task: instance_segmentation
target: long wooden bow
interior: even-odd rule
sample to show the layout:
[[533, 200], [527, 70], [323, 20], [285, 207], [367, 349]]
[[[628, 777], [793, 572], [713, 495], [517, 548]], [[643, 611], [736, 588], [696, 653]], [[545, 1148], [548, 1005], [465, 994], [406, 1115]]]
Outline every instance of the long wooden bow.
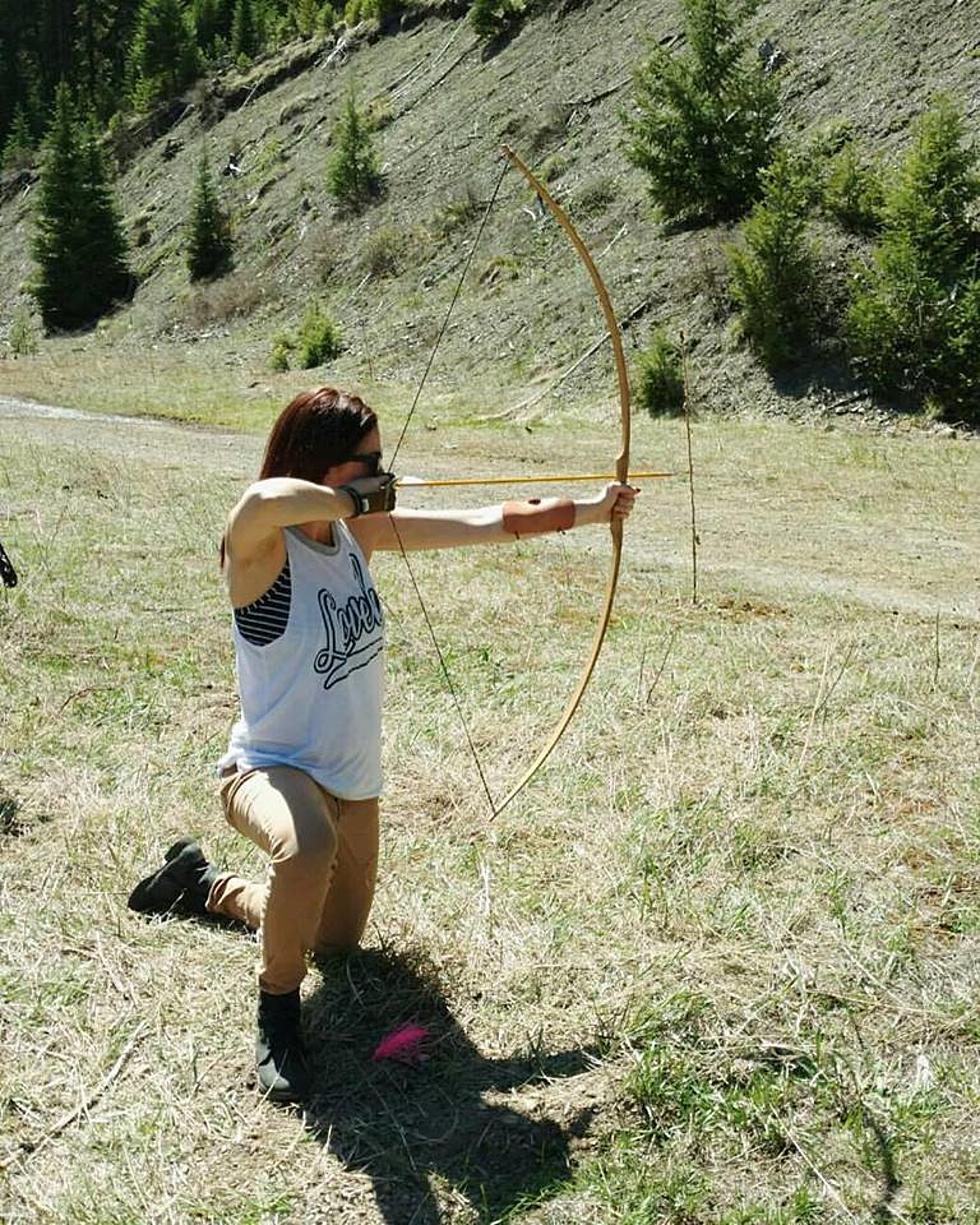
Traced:
[[[431, 639], [459, 715], [491, 809], [492, 818], [500, 814], [527, 785], [553, 751], [576, 711], [595, 668], [610, 620], [620, 568], [623, 528], [621, 519], [613, 518], [611, 524], [613, 555], [602, 609], [588, 659], [556, 726], [528, 769], [499, 803], [493, 799], [442, 653], [394, 519], [393, 524], [401, 553], [423, 612]], [[629, 479], [630, 413], [630, 393], [628, 375], [619, 328], [607, 291], [588, 250], [572, 223], [541, 182], [509, 147], [504, 146], [501, 153], [524, 177], [567, 234], [588, 271], [600, 303], [612, 345], [618, 377], [621, 427], [620, 450], [615, 462], [616, 480], [625, 484]], [[441, 340], [503, 178], [505, 167], [476, 236], [396, 445], [390, 466], [404, 439]]]
[[[501, 152], [523, 176], [566, 233], [589, 273], [605, 319], [613, 351], [617, 374], [620, 406], [620, 450], [615, 462], [616, 479], [625, 484], [628, 480], [631, 427], [629, 378], [618, 324], [607, 290], [588, 250], [569, 218], [540, 181], [514, 151], [504, 145]], [[575, 714], [595, 668], [610, 621], [620, 569], [623, 534], [623, 520], [614, 517], [611, 521], [612, 558], [602, 609], [586, 664], [554, 730], [525, 773], [500, 802], [494, 805], [494, 817], [503, 811], [531, 780], [552, 752]]]

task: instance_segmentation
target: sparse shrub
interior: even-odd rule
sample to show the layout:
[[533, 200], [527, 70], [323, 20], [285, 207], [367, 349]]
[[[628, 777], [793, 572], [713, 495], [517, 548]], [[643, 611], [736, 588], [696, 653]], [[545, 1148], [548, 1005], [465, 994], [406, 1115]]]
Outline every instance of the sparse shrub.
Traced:
[[539, 176], [544, 182], [549, 184], [558, 180], [568, 168], [569, 162], [567, 157], [559, 153], [553, 153], [547, 157], [540, 167]]
[[308, 369], [322, 365], [338, 356], [343, 350], [343, 344], [340, 332], [337, 326], [319, 303], [314, 301], [308, 308], [301, 323], [297, 334], [295, 348], [298, 367], [304, 369]]
[[266, 300], [265, 284], [253, 275], [247, 275], [243, 272], [233, 272], [219, 280], [200, 283], [175, 313], [174, 322], [178, 324], [182, 321], [194, 329], [201, 329], [252, 313]]
[[378, 95], [370, 100], [365, 112], [365, 119], [370, 131], [379, 131], [390, 125], [393, 121], [395, 116], [390, 100], [385, 95]]
[[371, 232], [365, 242], [363, 249], [363, 266], [372, 277], [381, 278], [397, 275], [411, 244], [411, 239], [406, 233], [389, 226], [385, 226]]
[[514, 31], [519, 25], [525, 14], [527, 5], [523, 0], [473, 0], [469, 18], [472, 29], [481, 40], [488, 42], [503, 38]]
[[383, 180], [373, 146], [369, 125], [351, 93], [348, 98], [343, 112], [335, 127], [333, 136], [336, 149], [327, 166], [327, 191], [340, 205], [351, 212], [359, 212], [382, 192]]
[[955, 411], [977, 421], [980, 417], [980, 238], [971, 223], [971, 213], [980, 194], [977, 148], [968, 140], [962, 115], [943, 98], [914, 125], [912, 146], [885, 196], [882, 237], [873, 253], [872, 266], [859, 275], [847, 317], [847, 334], [854, 362], [879, 389], [900, 394], [919, 403], [930, 401], [943, 411]]
[[283, 125], [309, 110], [311, 106], [315, 104], [318, 99], [318, 94], [309, 93], [300, 95], [283, 104], [278, 114], [278, 124]]
[[707, 308], [711, 318], [716, 322], [721, 322], [731, 313], [732, 305], [729, 289], [729, 268], [724, 247], [714, 232], [708, 232], [697, 236], [690, 256], [681, 275], [681, 284], [684, 293], [690, 297], [700, 296]]
[[203, 127], [210, 128], [219, 122], [224, 115], [228, 104], [219, 81], [206, 77], [196, 81], [189, 91], [189, 97], [194, 106], [199, 120]]
[[218, 276], [230, 269], [232, 255], [232, 240], [228, 215], [222, 210], [206, 156], [201, 153], [187, 230], [187, 247], [186, 260], [191, 279], [196, 280]]
[[432, 225], [433, 232], [440, 238], [446, 238], [452, 231], [473, 221], [482, 213], [484, 206], [476, 187], [470, 179], [460, 183], [457, 193], [445, 201], [439, 209]]
[[618, 197], [619, 190], [615, 181], [611, 176], [601, 175], [588, 180], [583, 186], [577, 197], [576, 210], [578, 214], [586, 217], [599, 215], [605, 212]]
[[806, 190], [797, 173], [793, 158], [785, 152], [779, 153], [763, 177], [763, 197], [740, 228], [741, 243], [727, 248], [731, 277], [730, 291], [739, 309], [742, 335], [768, 365], [778, 365], [791, 359], [812, 332], [812, 310], [816, 286], [815, 255], [807, 236]]
[[310, 226], [308, 242], [309, 261], [317, 281], [325, 285], [330, 283], [334, 275], [343, 263], [347, 255], [347, 249], [338, 233], [336, 225], [322, 221]]
[[646, 349], [640, 355], [635, 382], [637, 402], [653, 416], [678, 412], [684, 405], [684, 389], [683, 358], [679, 346], [671, 340], [664, 328], [653, 329]]
[[144, 212], [135, 217], [131, 226], [131, 243], [134, 248], [141, 248], [149, 245], [152, 237], [152, 229], [151, 214]]
[[481, 273], [479, 279], [480, 284], [487, 286], [492, 286], [506, 280], [515, 280], [519, 275], [520, 264], [513, 256], [494, 256], [487, 264]]
[[123, 172], [139, 148], [139, 138], [131, 121], [127, 120], [121, 112], [116, 112], [109, 120], [106, 132], [106, 146], [112, 158], [117, 172]]
[[256, 155], [249, 168], [250, 176], [254, 179], [263, 179], [275, 169], [283, 165], [287, 160], [280, 141], [273, 137], [264, 142]]
[[8, 344], [12, 357], [31, 356], [38, 352], [39, 344], [38, 330], [34, 324], [30, 314], [25, 308], [20, 308], [15, 312], [8, 335]]
[[536, 122], [527, 140], [529, 152], [534, 155], [538, 155], [550, 146], [565, 139], [567, 135], [568, 124], [574, 109], [571, 103], [552, 102], [543, 107], [543, 112], [537, 111], [533, 114]]
[[627, 158], [647, 175], [650, 198], [667, 220], [700, 215], [715, 219], [739, 216], [759, 196], [761, 174], [771, 159], [775, 146], [774, 125], [779, 108], [778, 93], [772, 77], [766, 76], [757, 57], [750, 61], [748, 36], [739, 29], [751, 11], [751, 4], [736, 4], [729, 0], [681, 0], [685, 21], [687, 51], [677, 55], [655, 44], [647, 61], [636, 70], [634, 81], [634, 112], [622, 116], [629, 138]]
[[848, 232], [858, 234], [871, 234], [880, 229], [884, 197], [881, 179], [877, 167], [862, 157], [855, 141], [850, 141], [831, 159], [823, 187], [821, 204], [824, 213]]
[[290, 355], [295, 351], [296, 345], [295, 339], [287, 333], [278, 333], [273, 337], [269, 362], [270, 369], [275, 372], [284, 372], [288, 370], [290, 365]]
[[823, 163], [828, 163], [848, 145], [855, 140], [855, 129], [853, 121], [849, 117], [837, 116], [824, 122], [810, 137], [806, 145], [814, 159]]

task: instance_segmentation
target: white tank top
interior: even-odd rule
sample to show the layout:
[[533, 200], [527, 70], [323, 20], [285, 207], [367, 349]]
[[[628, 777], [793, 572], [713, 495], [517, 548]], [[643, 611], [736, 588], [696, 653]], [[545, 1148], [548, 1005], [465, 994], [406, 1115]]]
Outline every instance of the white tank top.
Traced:
[[342, 799], [358, 800], [376, 797], [381, 792], [381, 711], [383, 692], [383, 613], [364, 556], [344, 522], [333, 522], [334, 545], [315, 543], [294, 527], [283, 530], [292, 584], [288, 618], [283, 635], [260, 647], [244, 639], [236, 623], [233, 628], [241, 714], [232, 731], [229, 747], [217, 769], [289, 765], [305, 771], [327, 790]]

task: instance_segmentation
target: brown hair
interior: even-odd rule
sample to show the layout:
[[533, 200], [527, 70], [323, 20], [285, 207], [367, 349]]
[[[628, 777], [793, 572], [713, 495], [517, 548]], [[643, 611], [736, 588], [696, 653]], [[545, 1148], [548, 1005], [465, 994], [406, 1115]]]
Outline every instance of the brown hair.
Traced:
[[[327, 469], [351, 459], [359, 442], [378, 425], [376, 414], [359, 397], [328, 387], [319, 387], [299, 394], [286, 406], [274, 423], [267, 442], [259, 478], [292, 477], [319, 483]], [[225, 566], [226, 543], [223, 535], [220, 545], [220, 565]]]
[[283, 410], [272, 427], [267, 443], [259, 479], [285, 476], [319, 482], [327, 469], [350, 459], [357, 445], [377, 424], [376, 414], [358, 397], [329, 387], [321, 387], [298, 394]]

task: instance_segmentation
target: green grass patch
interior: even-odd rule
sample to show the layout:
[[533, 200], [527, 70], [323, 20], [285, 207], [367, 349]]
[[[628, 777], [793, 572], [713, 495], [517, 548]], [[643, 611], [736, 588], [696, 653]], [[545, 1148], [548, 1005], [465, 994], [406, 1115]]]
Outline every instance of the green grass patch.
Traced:
[[[218, 862], [259, 874], [262, 859], [222, 825], [212, 773], [236, 710], [228, 618], [214, 554], [225, 513], [258, 464], [260, 439], [150, 423], [1, 417], [0, 534], [22, 581], [0, 597], [0, 840], [4, 1021], [11, 1061], [0, 1117], [3, 1219], [149, 1221], [164, 1203], [172, 1221], [341, 1219], [349, 1207], [367, 1219], [781, 1225], [883, 1219], [968, 1223], [977, 1203], [977, 923], [980, 863], [976, 753], [977, 625], [970, 559], [980, 552], [972, 494], [980, 485], [976, 448], [966, 440], [821, 432], [777, 423], [695, 422], [703, 598], [691, 605], [686, 486], [679, 480], [645, 488], [627, 532], [616, 616], [592, 687], [555, 755], [524, 794], [494, 822], [399, 556], [378, 557], [373, 571], [385, 599], [389, 649], [383, 875], [365, 951], [311, 973], [306, 991], [319, 1094], [307, 1119], [261, 1106], [248, 1088], [256, 948], [242, 934], [186, 922], [141, 922], [124, 910], [128, 888], [178, 833], [195, 832]], [[512, 785], [556, 720], [588, 649], [609, 563], [606, 532], [586, 530], [492, 550], [411, 559], [493, 795]], [[534, 430], [498, 421], [492, 429], [443, 426], [408, 444], [403, 469], [431, 476], [579, 467], [602, 437], [587, 426]], [[392, 1070], [369, 1059], [382, 1033], [412, 1018], [434, 1031], [431, 1059], [419, 1070]], [[636, 456], [679, 468], [684, 442], [676, 423], [637, 419]], [[404, 491], [406, 505], [481, 505], [497, 492]]]

